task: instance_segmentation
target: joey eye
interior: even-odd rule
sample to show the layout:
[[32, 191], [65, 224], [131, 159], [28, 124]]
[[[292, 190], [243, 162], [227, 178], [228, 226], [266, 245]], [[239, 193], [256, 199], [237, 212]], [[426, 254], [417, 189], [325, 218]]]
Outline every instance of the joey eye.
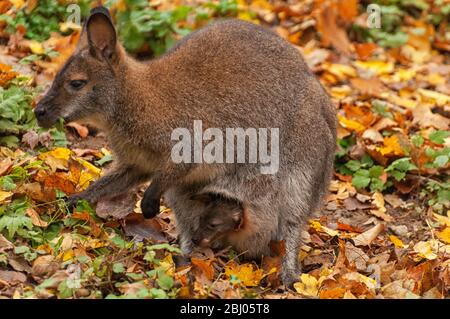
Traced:
[[211, 230], [214, 230], [223, 223], [211, 222], [208, 224], [208, 228]]
[[86, 85], [87, 81], [83, 80], [72, 80], [71, 82], [70, 80], [70, 84], [69, 82], [71, 88], [75, 90], [79, 90]]

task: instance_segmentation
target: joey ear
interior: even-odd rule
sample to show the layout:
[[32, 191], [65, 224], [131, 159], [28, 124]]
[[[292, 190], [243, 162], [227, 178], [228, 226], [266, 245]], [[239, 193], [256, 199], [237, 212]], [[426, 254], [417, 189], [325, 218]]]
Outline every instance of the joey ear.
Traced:
[[241, 228], [243, 225], [243, 213], [241, 211], [237, 211], [232, 213], [232, 219], [235, 224], [235, 225], [234, 229], [237, 230], [241, 229]]
[[201, 203], [207, 204], [211, 203], [214, 199], [213, 195], [209, 193], [199, 193], [192, 195], [190, 198], [190, 200], [202, 202]]
[[117, 35], [108, 10], [104, 7], [97, 7], [91, 10], [91, 13], [86, 22], [85, 27], [85, 31], [87, 35], [87, 38], [91, 53], [97, 56], [98, 55], [103, 58], [112, 59], [116, 53]]

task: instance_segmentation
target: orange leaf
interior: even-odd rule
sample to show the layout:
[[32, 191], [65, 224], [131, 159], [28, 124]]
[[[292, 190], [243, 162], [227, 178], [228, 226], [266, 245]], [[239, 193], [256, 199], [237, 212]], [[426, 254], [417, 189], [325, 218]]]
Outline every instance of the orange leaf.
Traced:
[[214, 269], [212, 265], [212, 260], [208, 259], [205, 260], [197, 258], [192, 258], [191, 261], [192, 264], [196, 267], [201, 270], [208, 280], [213, 280], [215, 273]]

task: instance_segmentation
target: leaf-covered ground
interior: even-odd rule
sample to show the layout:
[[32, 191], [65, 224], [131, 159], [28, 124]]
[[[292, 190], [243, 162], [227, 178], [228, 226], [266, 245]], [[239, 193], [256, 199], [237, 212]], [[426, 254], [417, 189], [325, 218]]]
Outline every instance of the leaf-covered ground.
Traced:
[[272, 29], [297, 47], [329, 92], [338, 111], [339, 124], [335, 174], [321, 216], [310, 221], [299, 256], [304, 271], [292, 290], [280, 285], [277, 274], [284, 243], [271, 243], [273, 254], [253, 263], [244, 262], [232, 251], [198, 250], [189, 262], [183, 261], [176, 243], [177, 234], [171, 210], [161, 205], [161, 213], [153, 220], [144, 220], [138, 208], [142, 189], [111, 199], [104, 199], [94, 208], [83, 202], [70, 212], [64, 202], [65, 196], [83, 190], [106, 170], [114, 159], [108, 150], [107, 139], [99, 132], [75, 123], [62, 123], [49, 130], [38, 129], [32, 110], [41, 93], [73, 50], [80, 32], [80, 27], [68, 20], [67, 4], [79, 3], [83, 18], [88, 14], [91, 1], [40, 1], [0, 0], [0, 218], [0, 297], [5, 298], [277, 298], [448, 298], [450, 287], [450, 186], [449, 178], [450, 134], [450, 29], [449, 24], [450, 4], [449, 0], [374, 0], [381, 10], [381, 28], [368, 28], [367, 1], [347, 0], [270, 1], [263, 0], [179, 1], [104, 1], [111, 9], [122, 41], [129, 52], [140, 59], [160, 55], [179, 38], [217, 18], [232, 17], [253, 21]]

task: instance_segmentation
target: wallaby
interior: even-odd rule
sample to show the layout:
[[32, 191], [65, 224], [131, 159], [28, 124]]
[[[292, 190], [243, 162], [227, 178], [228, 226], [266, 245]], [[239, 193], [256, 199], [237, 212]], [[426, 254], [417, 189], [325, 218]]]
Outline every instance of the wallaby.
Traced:
[[[103, 6], [92, 10], [84, 25], [76, 50], [56, 76], [51, 88], [34, 109], [40, 126], [51, 127], [61, 116], [67, 121], [83, 121], [104, 130], [115, 155], [116, 168], [91, 185], [84, 191], [69, 198], [71, 204], [82, 198], [94, 204], [102, 196], [113, 196], [152, 179], [155, 189], [146, 190], [147, 198], [155, 198], [162, 194], [172, 203], [181, 228], [189, 213], [183, 193], [191, 194], [194, 188], [207, 186], [216, 187], [219, 193], [228, 192], [229, 197], [260, 208], [255, 210], [255, 215], [261, 213], [261, 219], [276, 220], [275, 236], [286, 241], [287, 253], [283, 262], [282, 279], [288, 284], [296, 280], [299, 272], [297, 259], [301, 225], [318, 206], [327, 188], [332, 170], [336, 133], [335, 111], [325, 91], [306, 65], [297, 49], [276, 34], [259, 26], [239, 20], [226, 20], [212, 24], [185, 37], [163, 56], [144, 63], [129, 57], [117, 40], [116, 32], [108, 11]], [[171, 135], [175, 128], [184, 128], [192, 133], [195, 120], [202, 121], [203, 128], [279, 128], [279, 171], [275, 174], [261, 174], [262, 163], [175, 163], [171, 157], [172, 142]], [[265, 208], [257, 203], [259, 192], [272, 197], [272, 204]], [[149, 212], [144, 204], [143, 213], [151, 217], [155, 210]], [[156, 205], [150, 200], [149, 208]], [[178, 199], [172, 194], [181, 194]], [[272, 233], [263, 237], [273, 237]]]
[[228, 236], [232, 236], [234, 233], [239, 232], [244, 225], [244, 209], [243, 204], [235, 200], [223, 197], [217, 194], [207, 193], [197, 194], [191, 197], [192, 200], [204, 202], [204, 212], [200, 213], [200, 221], [194, 234], [192, 240], [194, 244], [203, 247], [219, 248], [224, 246], [228, 241]]

